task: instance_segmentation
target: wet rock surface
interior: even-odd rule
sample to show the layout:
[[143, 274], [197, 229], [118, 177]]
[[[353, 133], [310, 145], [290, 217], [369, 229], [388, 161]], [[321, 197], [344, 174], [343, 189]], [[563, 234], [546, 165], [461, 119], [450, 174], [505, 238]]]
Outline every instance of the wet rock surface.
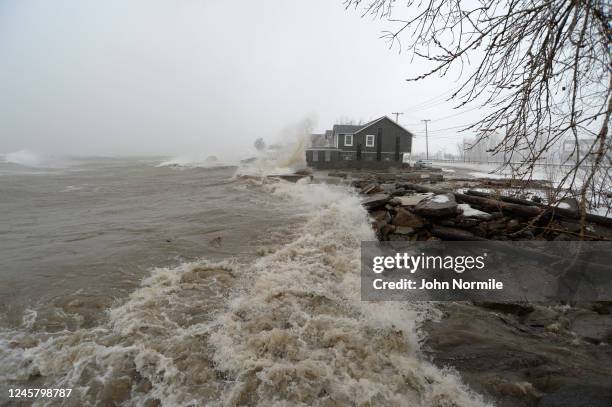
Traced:
[[436, 194], [421, 201], [415, 206], [414, 211], [418, 214], [424, 216], [438, 217], [447, 216], [451, 216], [457, 214], [457, 203], [453, 194], [446, 193], [444, 194]]
[[[439, 306], [444, 315], [439, 322], [428, 321], [423, 327], [426, 335], [423, 345], [425, 353], [438, 366], [447, 366], [456, 369], [469, 386], [500, 406], [539, 406], [612, 405], [612, 352], [609, 345], [596, 345], [579, 339], [571, 329], [566, 329], [569, 309], [545, 307], [549, 311], [530, 318], [530, 314], [537, 312], [522, 308], [517, 316], [515, 308], [510, 313], [496, 312], [467, 303], [446, 303]], [[542, 324], [530, 325], [536, 320], [541, 320]], [[587, 404], [573, 404], [582, 399]]]

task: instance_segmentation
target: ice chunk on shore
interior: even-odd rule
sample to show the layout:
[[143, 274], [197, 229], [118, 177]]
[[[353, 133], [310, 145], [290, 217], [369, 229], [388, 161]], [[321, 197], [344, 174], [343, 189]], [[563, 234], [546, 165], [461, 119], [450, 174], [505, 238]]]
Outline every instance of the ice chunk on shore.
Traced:
[[471, 217], [485, 219], [490, 217], [491, 215], [489, 213], [472, 208], [469, 204], [459, 204], [458, 207], [465, 217]]

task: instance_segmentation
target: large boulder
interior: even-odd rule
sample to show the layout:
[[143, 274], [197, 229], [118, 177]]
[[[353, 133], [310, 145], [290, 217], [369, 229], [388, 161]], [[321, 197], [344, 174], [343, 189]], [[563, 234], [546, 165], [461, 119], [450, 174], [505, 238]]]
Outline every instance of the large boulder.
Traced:
[[424, 216], [438, 217], [456, 215], [457, 213], [457, 203], [453, 194], [447, 193], [443, 194], [436, 194], [421, 201], [415, 206], [414, 211], [418, 214]]
[[405, 209], [401, 207], [397, 209], [397, 213], [394, 218], [392, 223], [397, 226], [405, 227], [409, 227], [414, 229], [418, 229], [424, 226], [424, 220], [420, 216], [416, 215]]

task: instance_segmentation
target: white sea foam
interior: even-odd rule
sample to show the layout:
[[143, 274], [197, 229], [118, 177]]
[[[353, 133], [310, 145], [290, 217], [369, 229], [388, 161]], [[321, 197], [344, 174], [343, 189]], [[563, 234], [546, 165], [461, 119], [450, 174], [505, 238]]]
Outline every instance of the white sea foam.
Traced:
[[480, 398], [470, 393], [454, 374], [437, 369], [419, 356], [417, 322], [429, 309], [398, 303], [374, 303], [360, 301], [360, 277], [359, 249], [361, 240], [373, 240], [374, 236], [366, 221], [366, 214], [356, 196], [347, 193], [345, 189], [319, 185], [302, 186], [282, 183], [271, 187], [276, 195], [294, 197], [313, 217], [304, 225], [300, 237], [273, 254], [260, 259], [246, 276], [249, 288], [231, 301], [228, 312], [218, 319], [218, 328], [211, 337], [216, 365], [235, 381], [223, 394], [224, 404], [293, 405], [325, 405], [329, 403], [343, 405], [440, 405], [472, 406], [484, 404]]
[[39, 167], [43, 165], [47, 161], [44, 156], [33, 152], [29, 150], [21, 150], [9, 153], [2, 156], [4, 162], [9, 163], [30, 167]]
[[35, 169], [35, 173], [40, 173], [40, 170], [52, 169], [55, 170], [67, 168], [79, 163], [74, 160], [69, 158], [46, 155], [36, 152], [25, 149], [0, 155], [0, 163], [4, 163], [11, 164], [29, 169]]
[[[178, 267], [155, 269], [130, 296], [126, 302], [109, 310], [108, 321], [96, 327], [79, 329], [73, 332], [35, 333], [31, 331], [30, 314], [24, 317], [24, 329], [19, 331], [0, 331], [0, 383], [11, 381], [27, 381], [29, 377], [44, 376], [48, 387], [68, 387], [74, 389], [74, 400], [79, 400], [81, 405], [109, 405], [129, 401], [129, 405], [142, 405], [149, 400], [160, 400], [164, 406], [187, 405], [195, 399], [203, 402], [216, 400], [223, 381], [216, 381], [209, 357], [211, 351], [206, 340], [215, 311], [225, 300], [234, 279], [231, 263], [213, 263], [201, 261], [182, 264]], [[0, 397], [0, 405], [7, 394], [3, 391]]]
[[248, 176], [263, 177], [269, 175], [280, 175], [293, 174], [297, 170], [301, 170], [306, 168], [305, 155], [306, 137], [301, 137], [290, 143], [277, 146], [273, 149], [260, 153], [247, 163], [243, 163], [237, 170], [235, 176]]
[[182, 155], [171, 158], [156, 165], [158, 167], [167, 167], [190, 168], [205, 168], [224, 167], [236, 165], [235, 163], [226, 161], [220, 161], [215, 155]]

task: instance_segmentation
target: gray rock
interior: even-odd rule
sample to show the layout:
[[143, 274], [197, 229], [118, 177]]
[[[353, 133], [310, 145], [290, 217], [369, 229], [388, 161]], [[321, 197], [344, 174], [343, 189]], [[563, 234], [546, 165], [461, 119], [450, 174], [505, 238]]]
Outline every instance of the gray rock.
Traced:
[[404, 188], [397, 188], [399, 189], [395, 189], [392, 193], [393, 196], [402, 196], [406, 195], [407, 192], [406, 191]]
[[392, 193], [396, 191], [396, 184], [394, 183], [383, 183], [385, 184], [381, 184], [380, 186], [384, 192], [392, 194], [390, 193]]
[[369, 209], [373, 209], [378, 208], [383, 206], [390, 200], [390, 196], [388, 194], [380, 193], [379, 194], [375, 194], [368, 197], [362, 200], [362, 204], [365, 208]]
[[403, 208], [398, 208], [397, 213], [393, 220], [393, 224], [397, 226], [408, 227], [416, 229], [420, 228], [424, 226], [424, 220], [419, 216], [414, 214], [407, 210]]
[[409, 195], [399, 197], [399, 196], [394, 199], [398, 200], [399, 204], [403, 206], [414, 206], [418, 204], [422, 201], [432, 196], [432, 194], [430, 193], [419, 193], [415, 194]]
[[421, 201], [415, 206], [414, 210], [418, 215], [437, 217], [455, 215], [457, 212], [457, 203], [453, 194], [438, 194]]

